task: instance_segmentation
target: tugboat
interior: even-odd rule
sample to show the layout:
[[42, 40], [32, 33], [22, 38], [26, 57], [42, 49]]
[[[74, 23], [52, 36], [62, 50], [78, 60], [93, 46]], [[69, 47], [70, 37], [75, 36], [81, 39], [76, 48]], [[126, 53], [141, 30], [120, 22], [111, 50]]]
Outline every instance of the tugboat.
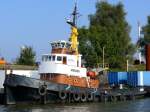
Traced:
[[4, 84], [5, 100], [5, 104], [29, 103], [47, 103], [68, 102], [89, 102], [93, 101], [98, 100], [99, 90], [98, 92], [99, 86], [99, 80], [97, 76], [97, 72], [87, 70], [87, 68], [83, 67], [81, 63], [81, 59], [82, 55], [78, 53], [78, 32], [76, 24], [77, 14], [77, 7], [76, 4], [73, 13], [72, 12], [73, 19], [72, 21], [67, 21], [67, 22], [71, 27], [71, 35], [69, 41], [63, 41], [63, 40], [51, 42], [52, 51], [50, 53], [42, 55], [42, 60], [40, 65], [39, 66], [39, 71], [40, 79], [38, 79], [22, 76], [15, 74], [11, 73], [6, 75], [5, 81]]

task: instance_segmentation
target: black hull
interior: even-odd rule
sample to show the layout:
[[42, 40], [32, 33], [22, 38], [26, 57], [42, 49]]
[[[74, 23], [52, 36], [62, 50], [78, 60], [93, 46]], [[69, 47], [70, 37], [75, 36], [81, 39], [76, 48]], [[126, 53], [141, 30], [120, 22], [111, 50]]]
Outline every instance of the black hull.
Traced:
[[0, 88], [0, 104], [4, 104], [4, 88]]
[[[9, 104], [26, 103], [49, 103], [68, 102], [79, 102], [94, 101], [98, 101], [100, 97], [100, 92], [99, 94], [98, 90], [90, 88], [83, 88], [72, 86], [61, 84], [51, 82], [47, 82], [42, 80], [30, 78], [24, 76], [14, 75], [12, 75], [14, 74], [6, 76], [6, 78], [4, 83], [5, 91], [5, 104]], [[43, 89], [42, 87], [43, 91], [41, 89], [42, 86], [46, 87], [46, 91], [44, 87]], [[77, 96], [74, 95], [77, 94]], [[76, 96], [76, 100], [75, 98]]]

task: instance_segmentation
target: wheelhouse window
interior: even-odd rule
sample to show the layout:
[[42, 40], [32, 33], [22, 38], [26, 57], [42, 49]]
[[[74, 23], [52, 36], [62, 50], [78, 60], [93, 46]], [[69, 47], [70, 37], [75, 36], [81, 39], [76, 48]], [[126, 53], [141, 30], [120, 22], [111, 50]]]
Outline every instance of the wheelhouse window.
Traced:
[[62, 61], [62, 57], [61, 56], [57, 56], [57, 61]]
[[47, 56], [45, 55], [43, 56], [42, 57], [42, 61], [47, 61]]
[[51, 61], [51, 56], [50, 57], [49, 55], [48, 60]]
[[46, 55], [42, 56], [42, 61], [51, 61], [51, 56], [49, 55]]
[[43, 62], [45, 57], [43, 56], [42, 56], [42, 60]]
[[61, 43], [57, 43], [59, 49], [60, 47], [61, 49]]
[[71, 44], [67, 43], [66, 46], [66, 48], [70, 48]]
[[60, 43], [62, 44], [62, 48], [65, 48], [65, 43], [63, 42], [64, 43]]
[[52, 56], [52, 61], [55, 61], [55, 56]]
[[48, 58], [50, 57], [46, 56], [45, 57], [45, 61], [48, 61]]
[[51, 44], [53, 50], [55, 47], [54, 43]]
[[57, 48], [57, 43], [54, 43], [54, 48]]

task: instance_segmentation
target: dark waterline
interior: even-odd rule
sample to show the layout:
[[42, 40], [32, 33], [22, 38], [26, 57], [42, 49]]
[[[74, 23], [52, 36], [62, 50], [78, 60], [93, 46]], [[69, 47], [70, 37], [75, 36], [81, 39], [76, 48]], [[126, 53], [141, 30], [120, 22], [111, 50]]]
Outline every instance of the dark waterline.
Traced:
[[142, 99], [133, 101], [120, 102], [114, 103], [97, 103], [75, 104], [62, 104], [40, 105], [21, 105], [3, 106], [1, 104], [0, 108], [0, 112], [150, 112], [150, 98], [146, 99]]

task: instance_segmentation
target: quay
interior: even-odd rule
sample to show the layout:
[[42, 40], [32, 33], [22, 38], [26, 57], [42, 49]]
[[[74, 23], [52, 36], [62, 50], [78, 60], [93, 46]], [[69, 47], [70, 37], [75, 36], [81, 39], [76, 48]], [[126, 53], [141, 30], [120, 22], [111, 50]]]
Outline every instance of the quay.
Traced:
[[115, 89], [109, 90], [106, 92], [101, 93], [100, 99], [101, 97], [100, 101], [103, 102], [112, 102], [123, 101], [134, 100], [140, 98], [144, 98], [146, 96], [147, 92], [148, 91], [139, 91], [139, 89], [135, 88], [133, 89]]

